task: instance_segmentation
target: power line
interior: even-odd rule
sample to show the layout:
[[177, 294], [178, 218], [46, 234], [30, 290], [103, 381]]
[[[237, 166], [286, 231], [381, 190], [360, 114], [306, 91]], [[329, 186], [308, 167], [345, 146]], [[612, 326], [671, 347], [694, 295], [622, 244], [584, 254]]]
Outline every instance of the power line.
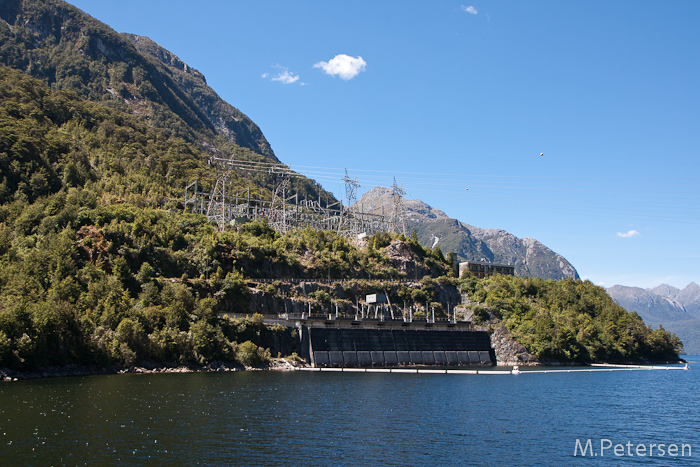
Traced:
[[[308, 178], [318, 182], [334, 183], [340, 181], [344, 183], [346, 206], [355, 204], [359, 187], [369, 189], [390, 184], [385, 174], [395, 173], [407, 175], [402, 179], [415, 192], [442, 193], [454, 196], [468, 188], [469, 192], [465, 200], [477, 198], [483, 202], [552, 210], [561, 212], [588, 213], [609, 216], [632, 216], [638, 218], [664, 220], [698, 224], [700, 216], [700, 184], [688, 183], [688, 181], [700, 181], [700, 177], [544, 177], [497, 175], [424, 173], [418, 172], [395, 172], [371, 169], [353, 169], [364, 174], [362, 186], [358, 180], [358, 175], [351, 179], [348, 174], [348, 169], [299, 165], [289, 166], [279, 163], [231, 158], [225, 160], [228, 168], [237, 172], [262, 173], [273, 176], [282, 175], [288, 178]], [[391, 220], [392, 228], [398, 231], [406, 230]], [[562, 202], [565, 198], [567, 204], [550, 202], [552, 195]], [[673, 195], [672, 203], [658, 197]], [[392, 188], [398, 188], [394, 175]], [[526, 180], [545, 183], [528, 184]], [[391, 196], [396, 200], [396, 189]], [[404, 199], [404, 192], [398, 197]]]

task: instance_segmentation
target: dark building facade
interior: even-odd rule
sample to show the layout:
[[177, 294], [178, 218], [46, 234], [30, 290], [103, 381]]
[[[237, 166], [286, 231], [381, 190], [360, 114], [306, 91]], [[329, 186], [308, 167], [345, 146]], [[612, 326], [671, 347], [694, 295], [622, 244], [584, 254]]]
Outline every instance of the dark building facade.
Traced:
[[491, 276], [495, 274], [515, 275], [514, 266], [508, 265], [476, 261], [467, 261], [459, 263], [459, 275], [460, 277], [467, 272], [470, 272], [478, 278], [483, 278]]

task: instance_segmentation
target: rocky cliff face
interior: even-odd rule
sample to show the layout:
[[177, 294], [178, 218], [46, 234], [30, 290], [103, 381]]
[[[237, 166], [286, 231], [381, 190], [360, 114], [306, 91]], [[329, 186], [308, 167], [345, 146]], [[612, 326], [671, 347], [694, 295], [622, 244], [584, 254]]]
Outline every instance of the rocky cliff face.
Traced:
[[516, 273], [520, 276], [535, 276], [547, 279], [560, 279], [566, 277], [579, 278], [577, 271], [564, 257], [556, 253], [534, 238], [518, 238], [504, 230], [496, 229], [483, 229], [465, 224], [474, 237], [483, 241], [494, 254], [494, 262], [506, 263], [515, 265]]
[[203, 75], [190, 67], [173, 54], [147, 38], [129, 34], [120, 34], [71, 5], [59, 0], [3, 0], [0, 4], [0, 63], [19, 70], [44, 81], [53, 88], [71, 90], [86, 99], [106, 103], [111, 106], [130, 111], [155, 126], [166, 128], [187, 140], [210, 150], [231, 151], [231, 143], [268, 159], [277, 160], [258, 126], [241, 112], [225, 102], [207, 85]]
[[692, 281], [688, 286], [681, 290], [674, 296], [672, 298], [682, 304], [688, 313], [694, 314], [700, 316], [700, 286]]
[[504, 324], [493, 330], [490, 336], [492, 346], [495, 352], [498, 365], [519, 365], [532, 366], [542, 364], [537, 358], [530, 354], [524, 346], [516, 341], [508, 330]]
[[646, 289], [646, 291], [655, 295], [662, 297], [675, 303], [689, 313], [694, 314], [700, 314], [700, 286], [692, 281], [682, 290], [666, 284], [661, 285], [650, 289]]
[[239, 110], [221, 99], [216, 92], [207, 85], [204, 75], [190, 67], [175, 55], [148, 38], [132, 34], [122, 34], [139, 52], [165, 66], [168, 74], [178, 85], [190, 95], [198, 108], [215, 129], [230, 141], [238, 146], [248, 148], [256, 153], [264, 155], [277, 161], [271, 148], [258, 126]]
[[[519, 238], [503, 230], [478, 228], [449, 217], [442, 211], [434, 208], [419, 200], [405, 200], [407, 228], [409, 233], [415, 229], [421, 243], [430, 247], [439, 246], [444, 253], [451, 251], [461, 260], [472, 260], [511, 264], [515, 266], [516, 274], [520, 276], [533, 276], [557, 280], [567, 277], [579, 279], [577, 271], [567, 260], [538, 241], [530, 238]], [[367, 212], [389, 215], [393, 212], [393, 202], [390, 189], [383, 187], [375, 187], [360, 198], [354, 207]]]

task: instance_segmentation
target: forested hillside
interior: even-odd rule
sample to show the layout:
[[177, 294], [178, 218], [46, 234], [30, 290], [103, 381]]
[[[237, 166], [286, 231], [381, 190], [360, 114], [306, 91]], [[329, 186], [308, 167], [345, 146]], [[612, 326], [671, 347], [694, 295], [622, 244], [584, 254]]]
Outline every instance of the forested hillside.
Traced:
[[[306, 277], [311, 278], [402, 278], [382, 250], [392, 241], [387, 234], [374, 236], [365, 250], [359, 250], [332, 232], [303, 231], [283, 237], [262, 223], [250, 223], [237, 230], [221, 233], [202, 216], [181, 212], [178, 195], [186, 180], [207, 168], [196, 148], [182, 139], [109, 107], [81, 99], [72, 91], [52, 91], [36, 79], [4, 67], [0, 71], [0, 167], [1, 171], [0, 231], [0, 365], [27, 366], [50, 364], [115, 362], [130, 363], [137, 357], [147, 359], [177, 359], [205, 362], [212, 358], [234, 358], [238, 325], [229, 329], [213, 317], [218, 310], [247, 312], [248, 278]], [[442, 257], [413, 244], [429, 270], [448, 271]]]
[[[190, 143], [206, 143], [224, 151], [240, 146], [269, 159], [277, 160], [259, 128], [239, 111], [235, 116], [241, 123], [230, 134], [224, 134], [188, 90], [179, 85], [172, 69], [149, 54], [142, 54], [133, 44], [130, 36], [123, 36], [72, 6], [59, 0], [5, 0], [0, 5], [0, 62], [42, 80], [54, 89], [75, 91], [81, 98], [102, 102], [114, 108], [135, 113], [155, 127], [167, 128]], [[188, 68], [189, 74], [206, 84], [202, 75], [196, 71]]]
[[517, 341], [526, 347], [529, 353], [540, 359], [562, 362], [586, 362], [609, 361], [625, 362], [650, 360], [662, 361], [675, 359], [682, 348], [681, 340], [661, 328], [654, 330], [644, 324], [638, 314], [628, 312], [613, 301], [604, 289], [586, 281], [567, 279], [558, 281], [497, 275], [480, 281], [470, 276], [463, 279], [460, 286], [477, 303], [474, 307], [474, 319], [476, 323], [505, 324]]
[[[214, 176], [208, 162], [211, 155], [235, 155], [254, 161], [278, 161], [257, 127], [242, 114], [217, 98], [202, 76], [144, 37], [123, 36], [58, 0], [8, 0], [0, 3], [0, 58], [7, 67], [0, 67], [0, 368], [29, 369], [49, 365], [83, 364], [128, 366], [138, 361], [207, 363], [217, 359], [252, 364], [269, 359], [266, 349], [291, 331], [263, 325], [260, 318], [231, 320], [217, 318], [218, 311], [250, 313], [253, 296], [264, 295], [272, 300], [288, 297], [320, 308], [337, 302], [349, 309], [367, 293], [386, 291], [394, 304], [401, 303], [443, 317], [456, 303], [460, 288], [479, 304], [474, 315], [485, 323], [500, 319], [535, 356], [570, 361], [667, 359], [680, 344], [669, 333], [644, 327], [639, 318], [603, 300], [593, 284], [570, 280], [559, 283], [497, 278], [481, 281], [455, 278], [450, 253], [446, 259], [439, 248], [424, 248], [415, 233], [409, 238], [380, 232], [362, 242], [350, 241], [334, 232], [303, 230], [281, 235], [262, 221], [233, 226], [222, 232], [203, 216], [183, 212], [183, 187], [196, 178], [204, 190], [210, 190]], [[270, 173], [232, 173], [230, 189], [251, 188], [252, 196], [269, 199], [273, 182]], [[315, 181], [294, 176], [292, 190], [302, 197], [316, 198], [322, 190]], [[283, 283], [290, 278], [310, 280], [333, 279], [344, 282], [308, 290]]]
[[[72, 91], [74, 94], [61, 94], [63, 99], [101, 104], [99, 111], [95, 110], [97, 123], [104, 122], [106, 114], [115, 126], [125, 125], [133, 130], [114, 134], [109, 124], [104, 129], [94, 128], [92, 122], [86, 122], [89, 131], [101, 129], [109, 144], [101, 153], [113, 155], [123, 164], [138, 163], [139, 159], [160, 160], [161, 152], [153, 152], [153, 145], [142, 146], [147, 140], [134, 141], [127, 133], [158, 133], [160, 138], [170, 139], [168, 156], [172, 162], [181, 157], [200, 161], [197, 165], [182, 163], [189, 168], [203, 168], [210, 156], [229, 157], [235, 154], [237, 160], [279, 162], [258, 126], [240, 111], [222, 100], [206, 83], [204, 76], [146, 38], [126, 34], [122, 35], [61, 0], [9, 0], [0, 3], [0, 63], [39, 79], [53, 91]], [[264, 173], [250, 173], [233, 171], [231, 189], [253, 187], [266, 194], [275, 189], [272, 177]], [[209, 189], [215, 174], [211, 171], [165, 171], [166, 181], [181, 198], [185, 178], [190, 181], [199, 176], [202, 189]], [[302, 177], [292, 177], [291, 187], [300, 197], [317, 198], [321, 192], [323, 200], [334, 201], [333, 196], [323, 190], [315, 181]], [[49, 113], [48, 118], [67, 119], [70, 115], [57, 115]]]
[[[436, 307], [442, 315], [449, 304], [441, 303], [438, 288], [459, 286], [439, 248], [425, 250], [414, 235], [410, 240], [378, 233], [361, 249], [332, 232], [303, 231], [281, 236], [262, 223], [252, 223], [222, 234], [202, 216], [181, 213], [177, 193], [189, 177], [207, 169], [199, 151], [188, 142], [118, 110], [84, 100], [71, 91], [53, 91], [40, 82], [12, 69], [0, 68], [0, 201], [0, 366], [23, 368], [74, 363], [129, 365], [139, 360], [207, 363], [215, 359], [253, 362], [267, 357], [264, 351], [250, 351], [271, 342], [270, 331], [259, 322], [216, 320], [216, 311], [249, 312], [250, 279], [264, 278], [353, 279], [356, 283], [340, 297], [321, 290], [300, 298], [314, 302], [354, 299], [373, 289], [368, 280], [414, 278], [420, 269], [421, 282], [392, 290], [392, 299], [420, 307]], [[603, 290], [577, 281], [513, 283], [508, 277], [478, 281], [467, 277], [460, 286], [478, 302], [484, 302], [536, 357], [567, 361], [668, 359], [679, 348], [677, 340], [662, 330], [652, 331], [637, 317], [613, 305]], [[409, 246], [409, 255], [398, 262], [387, 251], [392, 242], [401, 241]]]

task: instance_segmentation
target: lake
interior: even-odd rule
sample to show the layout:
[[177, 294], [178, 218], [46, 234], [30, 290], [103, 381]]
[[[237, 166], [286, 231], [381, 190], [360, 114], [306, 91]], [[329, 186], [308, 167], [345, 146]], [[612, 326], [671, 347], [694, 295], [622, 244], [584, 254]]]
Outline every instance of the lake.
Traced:
[[633, 465], [698, 465], [700, 458], [700, 365], [690, 364], [691, 371], [633, 371], [548, 373], [509, 375], [460, 375], [257, 371], [226, 373], [142, 374], [40, 379], [0, 384], [0, 454], [3, 465], [424, 465], [619, 465], [620, 461]]

